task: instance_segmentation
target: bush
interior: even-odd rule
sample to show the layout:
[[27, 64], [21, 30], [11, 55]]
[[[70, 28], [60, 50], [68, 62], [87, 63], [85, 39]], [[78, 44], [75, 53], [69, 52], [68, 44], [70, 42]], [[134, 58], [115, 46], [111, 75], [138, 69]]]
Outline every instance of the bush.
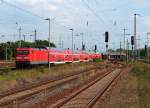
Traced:
[[102, 59], [95, 58], [94, 60], [93, 58], [93, 62], [102, 62]]
[[38, 66], [36, 69], [38, 72], [43, 73], [44, 73], [44, 67], [42, 66]]
[[9, 72], [11, 72], [11, 69], [7, 68], [5, 69], [0, 70], [0, 75], [8, 75]]

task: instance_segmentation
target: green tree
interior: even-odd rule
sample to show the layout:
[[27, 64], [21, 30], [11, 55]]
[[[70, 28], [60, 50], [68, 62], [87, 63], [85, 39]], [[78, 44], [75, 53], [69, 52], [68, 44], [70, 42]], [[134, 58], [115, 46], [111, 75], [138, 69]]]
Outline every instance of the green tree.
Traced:
[[[17, 42], [10, 42], [4, 43], [0, 43], [0, 59], [3, 60], [6, 58], [6, 51], [7, 53], [7, 57], [8, 59], [13, 58], [15, 57], [16, 53], [16, 48], [18, 48], [19, 42], [20, 41], [15, 41]], [[46, 40], [38, 40], [35, 42], [29, 42], [21, 41], [21, 47], [27, 47], [40, 48], [44, 48], [49, 46], [49, 42]], [[54, 43], [50, 43], [51, 48], [52, 47], [56, 47]]]

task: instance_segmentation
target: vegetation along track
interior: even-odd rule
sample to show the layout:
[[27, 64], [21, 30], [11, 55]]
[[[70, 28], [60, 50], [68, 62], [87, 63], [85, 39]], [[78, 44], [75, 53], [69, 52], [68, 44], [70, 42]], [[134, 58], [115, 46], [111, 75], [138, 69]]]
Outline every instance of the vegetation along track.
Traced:
[[48, 107], [50, 108], [60, 108], [58, 107], [65, 108], [90, 108], [95, 105], [96, 101], [104, 94], [107, 89], [108, 88], [109, 88], [116, 78], [120, 75], [121, 71], [120, 69], [116, 69], [116, 70], [107, 73], [101, 77], [100, 77], [94, 81], [92, 82], [80, 89], [78, 91], [74, 93], [70, 96], [56, 103], [51, 106]]
[[33, 84], [33, 85], [22, 88], [17, 89], [13, 90], [10, 90], [6, 92], [0, 94], [0, 107], [1, 107], [12, 104], [17, 103], [22, 99], [29, 97], [30, 97], [43, 91], [45, 91], [50, 88], [60, 85], [64, 83], [69, 82], [72, 80], [76, 79], [77, 78], [83, 74], [89, 72], [89, 71], [97, 69], [99, 67], [94, 67], [87, 70], [88, 69], [86, 69], [81, 72], [82, 71], [78, 72], [73, 73], [75, 74], [64, 75], [66, 76], [56, 77], [55, 79], [48, 81], [44, 81], [37, 84]]

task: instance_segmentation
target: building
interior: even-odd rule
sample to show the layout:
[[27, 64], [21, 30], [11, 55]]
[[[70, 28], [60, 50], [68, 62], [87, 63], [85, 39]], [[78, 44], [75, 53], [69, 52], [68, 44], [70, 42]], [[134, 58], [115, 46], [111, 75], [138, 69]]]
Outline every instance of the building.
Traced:
[[126, 60], [126, 54], [122, 52], [109, 52], [108, 55], [108, 59], [114, 61], [122, 61]]

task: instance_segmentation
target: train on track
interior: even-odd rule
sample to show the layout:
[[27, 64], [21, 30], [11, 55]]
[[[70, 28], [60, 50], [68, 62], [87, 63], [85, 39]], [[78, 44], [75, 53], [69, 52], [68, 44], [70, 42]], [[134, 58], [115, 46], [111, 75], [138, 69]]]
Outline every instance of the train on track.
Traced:
[[17, 68], [25, 66], [38, 65], [45, 65], [49, 63], [54, 64], [70, 63], [79, 62], [84, 62], [93, 61], [95, 59], [102, 59], [102, 55], [100, 53], [96, 53], [83, 51], [75, 50], [77, 51], [72, 51], [68, 49], [63, 49], [51, 48], [49, 51], [48, 48], [17, 48], [16, 51], [16, 66]]

